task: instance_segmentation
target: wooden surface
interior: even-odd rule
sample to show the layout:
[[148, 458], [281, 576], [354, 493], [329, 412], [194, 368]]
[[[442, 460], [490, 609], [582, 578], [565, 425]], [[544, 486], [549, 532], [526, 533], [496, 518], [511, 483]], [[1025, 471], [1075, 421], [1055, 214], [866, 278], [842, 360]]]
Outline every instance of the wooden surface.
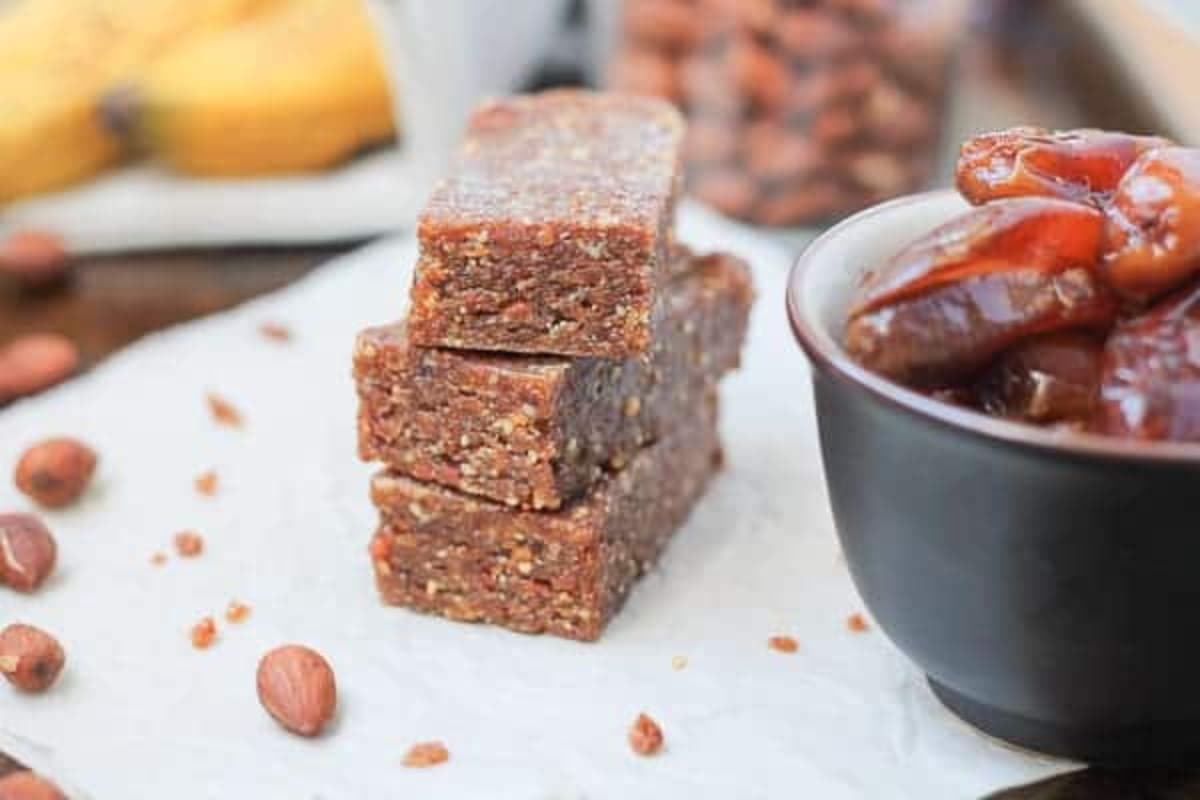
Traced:
[[78, 260], [66, 281], [36, 290], [21, 289], [11, 283], [0, 283], [0, 344], [26, 332], [58, 332], [78, 343], [87, 366], [151, 331], [226, 309], [258, 295], [282, 287], [302, 277], [319, 264], [354, 247], [352, 243], [321, 247], [210, 251], [112, 256]]

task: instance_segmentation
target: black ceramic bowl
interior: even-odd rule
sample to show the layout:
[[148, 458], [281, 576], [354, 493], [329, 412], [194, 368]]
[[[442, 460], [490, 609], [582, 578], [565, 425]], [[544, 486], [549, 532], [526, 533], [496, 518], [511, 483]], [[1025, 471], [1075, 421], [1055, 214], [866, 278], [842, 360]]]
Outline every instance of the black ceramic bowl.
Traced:
[[1200, 757], [1200, 445], [1148, 445], [1088, 435], [1065, 434], [1000, 420], [934, 401], [868, 372], [849, 360], [840, 343], [851, 288], [861, 273], [967, 206], [949, 190], [904, 198], [862, 212], [832, 229], [808, 248], [792, 272], [786, 301], [795, 334], [811, 361], [822, 452], [834, 516], [854, 581], [877, 621], [900, 649], [926, 672], [935, 694], [956, 714], [989, 734], [1035, 750], [1108, 765], [1195, 764]]

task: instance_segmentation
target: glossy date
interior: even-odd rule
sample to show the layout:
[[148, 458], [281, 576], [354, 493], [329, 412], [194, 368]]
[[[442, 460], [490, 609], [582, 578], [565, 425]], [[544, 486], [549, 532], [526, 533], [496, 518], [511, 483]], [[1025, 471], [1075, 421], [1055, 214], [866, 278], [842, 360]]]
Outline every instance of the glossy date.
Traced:
[[1102, 204], [1137, 158], [1149, 150], [1169, 145], [1170, 141], [1159, 137], [1086, 129], [1053, 132], [1042, 128], [1019, 127], [974, 137], [963, 144], [956, 168], [956, 184], [961, 194], [970, 202], [976, 205], [1001, 198], [1023, 196], [1045, 196]]
[[1054, 273], [1073, 267], [1090, 267], [1098, 262], [1103, 241], [1104, 217], [1100, 212], [1086, 206], [1050, 198], [1019, 198], [999, 201], [971, 210], [936, 229], [907, 247], [861, 282], [849, 313], [854, 316], [970, 278], [1015, 270], [1024, 270]]
[[1100, 432], [1111, 435], [1148, 440], [1200, 441], [1200, 288], [1193, 287], [1158, 304], [1143, 315], [1120, 324], [1106, 342], [1101, 379], [1100, 404], [1095, 427]]
[[1105, 327], [1112, 323], [1117, 310], [1114, 298], [1089, 269], [1075, 267], [1054, 274], [1035, 269], [1010, 269], [975, 275], [918, 296], [858, 314], [849, 320], [844, 344], [852, 357], [870, 370], [901, 383], [918, 388], [946, 387], [970, 379], [1002, 352], [1030, 336], [1062, 330]]
[[1176, 288], [1200, 273], [1200, 148], [1169, 147], [1147, 152], [1133, 165], [1120, 182], [1106, 212], [1106, 246], [1103, 261], [1103, 273], [1106, 280], [1118, 293], [1133, 300], [1146, 300]]

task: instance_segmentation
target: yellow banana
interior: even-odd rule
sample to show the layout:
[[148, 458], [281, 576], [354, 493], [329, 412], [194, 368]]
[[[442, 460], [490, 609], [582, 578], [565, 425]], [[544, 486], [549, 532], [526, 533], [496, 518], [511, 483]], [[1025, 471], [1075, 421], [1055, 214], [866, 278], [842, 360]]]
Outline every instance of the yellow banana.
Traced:
[[136, 73], [187, 38], [218, 31], [278, 4], [283, 0], [15, 0], [0, 9], [0, 204], [67, 185], [89, 176], [119, 159], [123, 151], [120, 142], [96, 120], [98, 102], [111, 85]]
[[244, 176], [277, 174], [319, 169], [336, 163], [364, 147], [389, 139], [395, 134], [392, 110], [381, 54], [361, 0], [289, 0], [283, 6], [223, 32], [191, 41], [157, 63], [126, 94], [136, 98], [134, 127], [141, 141], [171, 167], [188, 174]]

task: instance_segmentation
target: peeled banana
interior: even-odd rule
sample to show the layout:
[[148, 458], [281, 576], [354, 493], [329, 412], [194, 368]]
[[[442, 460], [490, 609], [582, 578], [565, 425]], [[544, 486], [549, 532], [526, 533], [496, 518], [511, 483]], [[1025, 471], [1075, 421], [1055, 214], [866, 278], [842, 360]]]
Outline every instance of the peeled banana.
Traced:
[[0, 204], [66, 185], [92, 174], [119, 159], [123, 152], [122, 142], [97, 121], [98, 102], [112, 86], [136, 75], [184, 40], [216, 32], [280, 4], [284, 0], [17, 0], [0, 7]]
[[207, 176], [244, 176], [288, 173], [326, 168], [365, 147], [392, 138], [394, 122], [382, 57], [361, 0], [288, 0], [274, 10], [220, 33], [192, 40], [155, 64], [120, 94], [132, 100], [135, 136], [159, 159], [182, 173]]

